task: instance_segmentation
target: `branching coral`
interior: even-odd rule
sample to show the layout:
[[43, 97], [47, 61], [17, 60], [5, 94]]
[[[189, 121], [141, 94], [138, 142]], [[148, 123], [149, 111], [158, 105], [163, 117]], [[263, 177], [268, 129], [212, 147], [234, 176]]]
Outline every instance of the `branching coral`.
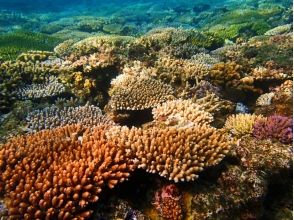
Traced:
[[274, 115], [264, 119], [258, 120], [254, 125], [253, 131], [253, 135], [258, 139], [276, 139], [283, 143], [289, 144], [292, 143], [293, 137], [293, 131], [292, 126], [293, 128], [293, 122], [292, 118], [287, 117], [283, 116]]
[[225, 124], [224, 129], [236, 136], [242, 136], [248, 134], [252, 134], [253, 130], [253, 126], [256, 121], [256, 120], [260, 120], [264, 118], [263, 117], [259, 115], [243, 114], [239, 114], [235, 115], [232, 115], [228, 117]]
[[50, 97], [59, 95], [65, 92], [65, 88], [63, 84], [57, 81], [59, 80], [55, 77], [51, 76], [46, 80], [44, 84], [34, 84], [28, 85], [22, 88], [18, 89], [17, 94], [19, 98], [24, 99], [36, 99]]
[[143, 75], [141, 76], [132, 76], [127, 74], [123, 74], [118, 76], [113, 82], [112, 80], [112, 86], [109, 92], [111, 97], [111, 98], [108, 104], [110, 107], [110, 109], [117, 110], [140, 110], [144, 109], [151, 108], [159, 104], [168, 100], [173, 99], [173, 91], [170, 86], [165, 84], [158, 80]]
[[204, 108], [200, 105], [194, 103], [190, 100], [184, 100], [178, 99], [180, 100], [175, 100], [166, 102], [158, 106], [152, 110], [153, 116], [155, 121], [159, 123], [163, 123], [169, 126], [184, 127], [189, 127], [197, 125], [208, 125], [214, 119], [210, 113], [206, 112]]
[[72, 49], [74, 55], [79, 56], [90, 54], [97, 52], [101, 53], [108, 52], [112, 52], [112, 54], [116, 54], [117, 56], [122, 55], [125, 51], [127, 47], [128, 44], [134, 40], [135, 39], [131, 37], [117, 36], [95, 36], [97, 37], [93, 37], [87, 38], [76, 43], [72, 45], [73, 46], [69, 49]]
[[108, 125], [115, 124], [105, 116], [103, 116], [102, 112], [99, 108], [88, 104], [84, 106], [72, 107], [65, 107], [61, 109], [55, 106], [48, 107], [42, 110], [37, 110], [29, 113], [26, 119], [28, 126], [29, 131], [39, 131], [45, 129], [52, 129], [54, 128], [72, 124], [81, 124], [86, 127], [92, 127], [96, 125], [103, 124], [110, 124]]
[[157, 61], [155, 62], [155, 66], [154, 66], [157, 70], [158, 77], [166, 82], [171, 83], [178, 84], [176, 83], [180, 82], [184, 83], [190, 79], [201, 79], [207, 75], [209, 71], [209, 66], [206, 64], [194, 62], [192, 62], [188, 60], [179, 59], [175, 59], [168, 57], [162, 57]]
[[47, 51], [34, 51], [30, 50], [30, 51], [23, 53], [20, 54], [17, 58], [17, 60], [23, 61], [25, 62], [30, 61], [34, 62], [38, 61], [42, 61], [47, 60], [49, 56], [53, 55], [53, 52]]
[[107, 133], [107, 137], [119, 146], [124, 146], [136, 155], [135, 157], [138, 164], [138, 168], [142, 168], [152, 173], [156, 173], [160, 175], [176, 182], [181, 181], [190, 181], [194, 180], [198, 177], [198, 173], [206, 167], [218, 164], [229, 150], [231, 145], [231, 143], [226, 135], [216, 129], [205, 125], [186, 128], [178, 128], [170, 127], [162, 129], [155, 128], [143, 129], [138, 128], [116, 127], [111, 128]]
[[126, 179], [134, 168], [132, 160], [126, 160], [124, 150], [117, 147], [103, 138], [104, 129], [101, 126], [96, 128], [90, 133], [86, 131], [80, 126], [73, 125], [51, 130], [46, 130], [32, 135], [13, 138], [9, 142], [4, 145], [0, 151], [0, 191], [6, 196], [10, 217], [14, 218], [29, 219], [84, 219], [89, 217], [92, 211], [88, 209], [88, 205], [98, 200], [98, 196], [103, 187], [107, 186], [111, 188]]
[[240, 73], [240, 67], [237, 63], [233, 62], [223, 63], [216, 63], [211, 69], [209, 74], [209, 78], [212, 80], [210, 81], [218, 85], [223, 85], [230, 81], [237, 79], [235, 80], [237, 80], [241, 78]]
[[153, 204], [162, 217], [167, 220], [179, 220], [183, 219], [183, 197], [180, 192], [178, 188], [174, 184], [170, 184], [164, 186], [158, 190], [155, 194], [154, 202]]

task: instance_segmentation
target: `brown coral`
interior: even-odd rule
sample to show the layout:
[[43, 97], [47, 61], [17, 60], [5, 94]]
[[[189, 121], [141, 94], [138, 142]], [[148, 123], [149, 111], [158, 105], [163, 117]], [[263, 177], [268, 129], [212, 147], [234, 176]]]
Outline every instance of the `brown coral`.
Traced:
[[112, 110], [140, 110], [144, 109], [151, 108], [159, 104], [168, 100], [173, 99], [173, 91], [170, 86], [165, 84], [158, 80], [143, 75], [141, 76], [133, 76], [126, 74], [122, 74], [112, 81], [112, 87], [109, 91], [111, 98], [108, 104]]
[[103, 137], [104, 131], [103, 127], [94, 128], [92, 132], [86, 131], [80, 126], [73, 125], [51, 130], [47, 130], [31, 135], [14, 138], [4, 145], [0, 152], [0, 191], [4, 193], [11, 218], [24, 219], [84, 219], [90, 216], [91, 212], [88, 208], [88, 205], [98, 200], [98, 196], [103, 187], [107, 186], [111, 188], [121, 181], [127, 179], [134, 166], [132, 160], [126, 160], [123, 150], [106, 141]]

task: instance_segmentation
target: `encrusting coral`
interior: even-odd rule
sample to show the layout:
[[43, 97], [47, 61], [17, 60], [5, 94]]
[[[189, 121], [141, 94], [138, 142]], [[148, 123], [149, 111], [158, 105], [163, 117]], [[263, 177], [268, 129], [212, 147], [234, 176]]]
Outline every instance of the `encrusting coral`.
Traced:
[[102, 114], [102, 112], [99, 107], [96, 107], [92, 105], [86, 104], [85, 106], [69, 107], [59, 108], [54, 105], [41, 110], [36, 110], [28, 114], [26, 118], [27, 123], [27, 127], [29, 131], [39, 131], [45, 129], [52, 129], [54, 128], [72, 124], [81, 124], [86, 127], [92, 127], [101, 124], [106, 124], [111, 125], [115, 124], [112, 121]]
[[175, 184], [170, 184], [162, 187], [155, 193], [153, 205], [162, 217], [167, 220], [182, 220], [184, 216], [183, 209], [183, 197], [180, 192], [180, 191], [176, 186]]
[[159, 104], [168, 100], [173, 99], [173, 90], [171, 86], [165, 84], [160, 81], [144, 75], [138, 76], [133, 76], [126, 74], [122, 74], [112, 81], [112, 85], [109, 92], [110, 96], [110, 100], [108, 104], [110, 107], [110, 109], [117, 110], [140, 110], [154, 107]]
[[72, 125], [51, 130], [47, 130], [27, 136], [16, 137], [4, 144], [0, 151], [0, 192], [5, 194], [10, 218], [27, 219], [86, 219], [91, 215], [92, 211], [87, 208], [90, 204], [97, 201], [102, 188], [107, 186], [112, 188], [118, 183], [127, 179], [130, 173], [135, 167], [132, 160], [126, 159], [126, 153], [123, 153], [124, 149], [117, 146], [110, 142], [104, 139], [104, 127], [98, 127], [89, 132], [82, 127], [76, 125]]
[[230, 133], [236, 136], [242, 136], [248, 134], [252, 134], [253, 130], [253, 126], [256, 121], [259, 120], [263, 119], [264, 118], [260, 115], [242, 114], [235, 114], [237, 115], [232, 115], [228, 117], [225, 123], [224, 129], [228, 131]]

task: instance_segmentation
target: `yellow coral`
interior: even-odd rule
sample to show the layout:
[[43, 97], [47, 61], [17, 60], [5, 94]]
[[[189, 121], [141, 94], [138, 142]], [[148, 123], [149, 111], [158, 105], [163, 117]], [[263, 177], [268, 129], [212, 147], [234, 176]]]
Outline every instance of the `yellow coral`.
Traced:
[[252, 134], [254, 122], [263, 118], [261, 115], [242, 114], [238, 114], [236, 115], [232, 115], [227, 118], [224, 128], [226, 130], [232, 134], [236, 136], [242, 136], [248, 134]]

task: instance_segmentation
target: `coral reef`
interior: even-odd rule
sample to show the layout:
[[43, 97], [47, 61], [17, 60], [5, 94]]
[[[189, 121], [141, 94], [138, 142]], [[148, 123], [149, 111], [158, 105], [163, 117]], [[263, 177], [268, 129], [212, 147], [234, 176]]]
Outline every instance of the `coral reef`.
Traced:
[[261, 119], [256, 121], [253, 127], [253, 134], [256, 138], [261, 139], [270, 139], [274, 140], [275, 139], [283, 143], [289, 144], [292, 143], [293, 139], [293, 132], [292, 128], [293, 126], [293, 122], [292, 118], [286, 117], [285, 116], [273, 115], [274, 116], [270, 116], [265, 119]]
[[123, 219], [127, 220], [190, 219], [273, 219], [292, 219], [292, 193], [293, 85], [293, 13], [291, 0], [250, 0], [242, 1], [220, 0], [211, 4], [189, 1], [127, 1], [121, 2], [69, 1], [64, 4], [50, 4], [37, 0], [27, 4], [14, 4], [10, 1], [2, 2], [0, 15], [0, 219]]

